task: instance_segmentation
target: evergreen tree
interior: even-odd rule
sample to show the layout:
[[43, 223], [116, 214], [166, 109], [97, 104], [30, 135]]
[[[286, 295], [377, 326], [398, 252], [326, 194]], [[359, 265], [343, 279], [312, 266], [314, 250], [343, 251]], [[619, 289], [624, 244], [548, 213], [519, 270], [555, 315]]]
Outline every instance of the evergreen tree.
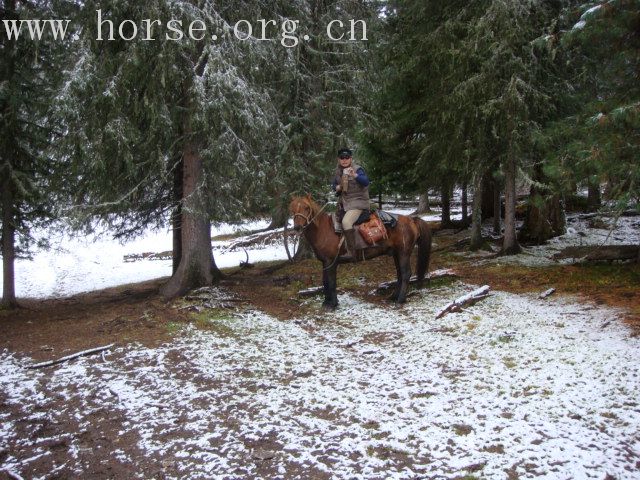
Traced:
[[[260, 3], [228, 2], [219, 7], [210, 2], [149, 0], [144, 2], [114, 0], [97, 4], [89, 1], [85, 6], [86, 16], [76, 64], [65, 90], [61, 114], [68, 126], [67, 155], [73, 162], [79, 182], [76, 201], [88, 213], [108, 220], [119, 235], [131, 234], [150, 224], [163, 224], [168, 211], [175, 209], [174, 224], [180, 228], [180, 240], [173, 251], [180, 250], [180, 263], [162, 292], [169, 298], [192, 288], [212, 283], [218, 273], [211, 253], [210, 222], [236, 220], [262, 203], [267, 159], [260, 156], [265, 138], [279, 138], [276, 113], [268, 93], [259, 83], [260, 69], [269, 63], [268, 45], [242, 31], [243, 42], [235, 37], [233, 26], [243, 16], [259, 11]], [[156, 40], [145, 41], [146, 31], [131, 40], [99, 41], [96, 29], [101, 25], [103, 38], [109, 34], [110, 24], [97, 22], [94, 16], [99, 7], [103, 21], [112, 21], [116, 32], [122, 21], [131, 20], [140, 26], [145, 18], [159, 19], [162, 26], [179, 19], [185, 31], [192, 22], [207, 27], [207, 35], [217, 34], [218, 38], [195, 41], [185, 38], [176, 42], [174, 33], [153, 28], [148, 34]], [[129, 23], [123, 30], [128, 37], [133, 36], [133, 26]]]
[[[294, 49], [276, 48], [275, 53], [277, 69], [270, 72], [269, 84], [286, 140], [280, 147], [270, 173], [269, 194], [274, 202], [272, 227], [283, 226], [289, 213], [285, 210], [292, 192], [308, 192], [327, 193], [326, 185], [335, 165], [337, 148], [353, 144], [355, 128], [362, 111], [362, 103], [366, 100], [360, 93], [370, 80], [365, 71], [372, 30], [377, 17], [375, 3], [357, 1], [329, 2], [322, 0], [301, 0], [292, 2], [276, 2], [275, 10], [278, 20], [293, 18], [300, 21], [300, 36], [308, 35], [308, 40], [304, 40]], [[331, 30], [335, 38], [345, 35], [344, 40], [334, 41], [327, 36], [327, 27], [333, 21], [336, 28]], [[355, 41], [351, 41], [349, 31], [351, 19], [357, 20]], [[363, 40], [361, 35], [366, 33], [368, 40]], [[340, 29], [337, 22], [343, 22]]]
[[[566, 12], [573, 25], [561, 38], [560, 43], [565, 53], [569, 56], [574, 89], [572, 97], [574, 110], [563, 120], [552, 125], [547, 131], [548, 159], [560, 169], [572, 172], [575, 181], [583, 181], [589, 188], [592, 206], [597, 206], [602, 181], [607, 181], [607, 195], [617, 201], [620, 208], [624, 208], [631, 202], [638, 202], [640, 198], [640, 106], [640, 39], [638, 33], [640, 26], [640, 0], [614, 0], [604, 3], [585, 3]], [[570, 142], [561, 141], [568, 137]]]
[[[34, 229], [44, 226], [58, 216], [56, 209], [58, 186], [54, 180], [63, 173], [62, 167], [51, 154], [51, 145], [55, 143], [62, 133], [51, 120], [51, 109], [61, 78], [64, 61], [64, 54], [69, 42], [61, 36], [55, 39], [50, 30], [46, 30], [40, 39], [31, 39], [25, 24], [16, 39], [15, 30], [10, 39], [8, 34], [10, 22], [31, 19], [43, 20], [67, 18], [73, 6], [65, 2], [40, 0], [29, 2], [6, 0], [0, 7], [0, 15], [5, 21], [0, 37], [0, 172], [2, 197], [0, 203], [2, 234], [3, 284], [2, 306], [16, 307], [14, 261], [18, 256], [28, 256], [30, 248], [36, 241], [33, 235]], [[46, 240], [39, 239], [40, 246], [45, 246]]]
[[[377, 162], [383, 170], [400, 172], [413, 171], [418, 180], [428, 179], [441, 188], [443, 199], [443, 222], [446, 216], [449, 192], [454, 182], [464, 184], [473, 179], [474, 195], [480, 195], [482, 178], [490, 178], [499, 164], [505, 176], [506, 206], [504, 253], [513, 253], [519, 251], [515, 227], [516, 177], [520, 171], [529, 169], [534, 162], [532, 151], [534, 137], [544, 123], [556, 114], [553, 93], [558, 84], [555, 60], [536, 41], [547, 32], [562, 7], [560, 2], [497, 0], [489, 2], [402, 2], [392, 8], [388, 24], [393, 36], [382, 53], [389, 64], [385, 86], [379, 101], [381, 109], [392, 113], [376, 115], [386, 123], [374, 124], [372, 145], [387, 145], [407, 155], [394, 155], [397, 161]], [[479, 232], [479, 203], [475, 202], [475, 232]], [[387, 130], [392, 133], [375, 133]]]
[[[429, 2], [408, 1], [404, 2], [387, 2], [380, 37], [384, 36], [376, 47], [376, 55], [372, 70], [375, 79], [369, 94], [372, 98], [371, 106], [362, 128], [373, 177], [380, 179], [388, 190], [399, 192], [423, 192], [430, 187], [441, 188], [443, 179], [456, 178], [459, 165], [459, 154], [462, 148], [447, 105], [448, 95], [455, 84], [444, 80], [452, 74], [456, 55], [454, 43], [458, 34], [457, 16], [465, 2]], [[452, 185], [446, 185], [442, 189], [445, 196]]]
[[560, 2], [526, 1], [492, 1], [474, 23], [467, 44], [469, 48], [478, 52], [475, 62], [477, 66], [475, 74], [465, 81], [465, 90], [469, 93], [462, 96], [471, 99], [475, 113], [491, 130], [482, 132], [478, 138], [489, 138], [490, 149], [501, 162], [505, 178], [505, 229], [503, 247], [503, 253], [514, 253], [519, 251], [515, 228], [516, 180], [518, 172], [530, 168], [535, 160], [532, 154], [534, 137], [544, 123], [555, 115], [556, 107], [552, 92], [557, 86], [554, 59], [538, 47], [537, 40], [547, 33], [548, 26], [553, 24], [559, 12]]

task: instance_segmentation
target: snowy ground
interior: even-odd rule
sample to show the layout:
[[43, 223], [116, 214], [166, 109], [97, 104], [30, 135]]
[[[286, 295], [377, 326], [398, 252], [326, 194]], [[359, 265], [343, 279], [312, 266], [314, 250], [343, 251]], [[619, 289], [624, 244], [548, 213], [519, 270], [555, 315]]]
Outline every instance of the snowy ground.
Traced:
[[[597, 217], [596, 226], [601, 228], [594, 228], [594, 218], [583, 218], [579, 215], [572, 215], [567, 218], [567, 233], [551, 239], [543, 245], [522, 248], [522, 254], [508, 257], [500, 257], [489, 262], [507, 263], [534, 266], [558, 265], [564, 263], [572, 263], [577, 260], [571, 258], [560, 260], [553, 260], [553, 255], [568, 247], [577, 246], [594, 246], [630, 244], [635, 245], [640, 244], [640, 217], [621, 217], [615, 222], [611, 217]], [[490, 235], [490, 227], [487, 226], [486, 235]]]
[[[126, 261], [125, 255], [163, 252], [172, 250], [172, 235], [171, 231], [146, 230], [138, 238], [125, 242], [114, 240], [106, 233], [99, 233], [83, 238], [66, 234], [54, 234], [50, 239], [52, 249], [36, 251], [32, 260], [21, 259], [16, 261], [16, 295], [20, 298], [42, 298], [67, 296], [114, 286], [159, 278], [171, 275], [172, 263], [171, 259], [161, 260], [145, 260], [132, 262]], [[243, 250], [219, 254], [231, 241], [211, 243], [216, 250], [215, 261], [220, 268], [236, 266], [247, 259]], [[283, 247], [263, 249], [248, 249], [251, 262], [286, 259], [286, 252]], [[258, 221], [234, 225], [224, 224], [213, 229], [212, 236], [232, 233], [238, 230], [249, 231], [264, 228], [268, 225], [268, 221]], [[0, 277], [0, 289], [3, 282]]]
[[[133, 240], [122, 242], [115, 240], [106, 232], [99, 232], [85, 238], [75, 235], [44, 232], [40, 233], [49, 237], [52, 250], [40, 250], [35, 252], [32, 260], [20, 259], [15, 262], [16, 284], [16, 295], [20, 298], [39, 298], [62, 297], [124, 284], [144, 281], [172, 275], [172, 260], [145, 259], [138, 261], [128, 261], [124, 256], [148, 253], [159, 253], [172, 250], [172, 233], [168, 230], [153, 230], [149, 229]], [[246, 260], [248, 254], [250, 263], [287, 259], [286, 251], [282, 242], [270, 245], [242, 250], [227, 250], [234, 240], [212, 242], [216, 264], [219, 268], [234, 267]], [[269, 221], [259, 220], [238, 225], [224, 224], [212, 228], [212, 236], [216, 236], [242, 231], [250, 232], [268, 227]], [[413, 211], [389, 208], [391, 212], [409, 214]], [[439, 213], [435, 213], [422, 218], [439, 219]], [[0, 275], [0, 290], [2, 287], [2, 279]]]
[[[440, 307], [473, 287], [458, 283], [453, 286], [421, 291], [403, 308], [379, 307], [342, 294], [337, 312], [283, 322], [251, 309], [210, 316], [210, 330], [186, 329], [171, 342], [154, 350], [133, 345], [117, 347], [102, 359], [82, 359], [46, 370], [26, 370], [29, 360], [19, 359], [7, 351], [0, 352], [0, 388], [4, 409], [0, 411], [0, 449], [6, 456], [0, 468], [28, 478], [81, 477], [96, 447], [82, 442], [84, 430], [105, 427], [95, 420], [99, 412], [126, 419], [118, 428], [121, 438], [135, 438], [136, 450], [115, 449], [110, 455], [141, 479], [149, 474], [138, 466], [150, 462], [158, 466], [162, 478], [327, 478], [350, 479], [393, 478], [468, 478], [640, 479], [640, 367], [638, 361], [640, 341], [616, 320], [617, 312], [557, 298], [539, 300], [532, 295], [495, 294], [464, 312], [433, 319]], [[17, 432], [26, 424], [39, 433], [48, 425], [59, 425], [72, 417], [78, 430], [60, 433], [53, 438], [21, 437]], [[65, 463], [51, 462], [45, 475], [34, 475], [30, 464], [46, 460], [53, 442], [68, 451]], [[47, 407], [52, 398], [63, 399], [70, 407], [56, 410]], [[310, 300], [319, 309], [319, 299]]]

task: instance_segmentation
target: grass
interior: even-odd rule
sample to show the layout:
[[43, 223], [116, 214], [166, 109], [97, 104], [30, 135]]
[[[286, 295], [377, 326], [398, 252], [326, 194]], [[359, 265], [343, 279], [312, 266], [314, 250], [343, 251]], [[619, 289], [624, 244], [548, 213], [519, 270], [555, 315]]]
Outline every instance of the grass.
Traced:
[[191, 314], [191, 318], [195, 327], [199, 329], [214, 333], [222, 337], [231, 337], [237, 335], [233, 328], [226, 324], [225, 321], [231, 321], [232, 317], [227, 310], [221, 309], [209, 309], [203, 312], [195, 313]]
[[168, 322], [166, 326], [167, 326], [167, 330], [169, 334], [173, 335], [179, 332], [183, 327], [183, 325], [179, 323], [173, 322]]
[[[464, 282], [479, 284], [489, 284], [493, 290], [501, 290], [513, 293], [540, 293], [550, 287], [554, 287], [558, 295], [571, 295], [581, 297], [596, 304], [622, 309], [626, 323], [635, 329], [636, 334], [640, 333], [640, 304], [637, 300], [637, 293], [640, 289], [640, 264], [620, 263], [611, 264], [593, 263], [547, 266], [529, 266], [505, 264], [474, 265], [469, 262], [463, 261], [458, 257], [457, 261], [450, 264], [459, 275]], [[546, 301], [553, 302], [553, 297]], [[561, 324], [556, 327], [562, 328]]]
[[517, 363], [515, 359], [511, 357], [503, 357], [502, 362], [503, 360], [503, 363], [507, 368], [512, 369], [516, 367], [517, 365]]
[[452, 428], [455, 434], [459, 436], [466, 436], [470, 434], [473, 430], [471, 426], [463, 424], [456, 424], [452, 426]]

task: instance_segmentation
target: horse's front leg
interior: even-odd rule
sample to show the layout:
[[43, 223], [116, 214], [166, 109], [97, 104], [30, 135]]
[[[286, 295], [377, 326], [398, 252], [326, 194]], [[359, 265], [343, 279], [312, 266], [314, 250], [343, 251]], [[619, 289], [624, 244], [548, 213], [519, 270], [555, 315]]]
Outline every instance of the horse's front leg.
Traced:
[[333, 262], [323, 262], [323, 288], [325, 299], [323, 303], [323, 307], [332, 309], [336, 308], [338, 304], [337, 295], [337, 265]]
[[398, 303], [405, 303], [411, 276], [410, 253], [400, 253], [398, 256], [397, 266], [398, 272], [398, 281], [397, 285], [399, 286], [398, 291], [397, 289], [398, 295], [396, 301]]

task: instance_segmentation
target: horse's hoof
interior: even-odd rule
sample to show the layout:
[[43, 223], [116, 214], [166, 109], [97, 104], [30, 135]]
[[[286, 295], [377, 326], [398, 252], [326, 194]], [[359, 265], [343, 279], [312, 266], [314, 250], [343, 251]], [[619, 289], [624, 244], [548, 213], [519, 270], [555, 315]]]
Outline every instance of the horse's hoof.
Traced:
[[390, 303], [396, 303], [398, 299], [397, 295], [390, 295], [392, 296], [387, 297], [386, 301]]
[[322, 309], [326, 311], [333, 311], [337, 308], [337, 304], [323, 303], [322, 305]]

